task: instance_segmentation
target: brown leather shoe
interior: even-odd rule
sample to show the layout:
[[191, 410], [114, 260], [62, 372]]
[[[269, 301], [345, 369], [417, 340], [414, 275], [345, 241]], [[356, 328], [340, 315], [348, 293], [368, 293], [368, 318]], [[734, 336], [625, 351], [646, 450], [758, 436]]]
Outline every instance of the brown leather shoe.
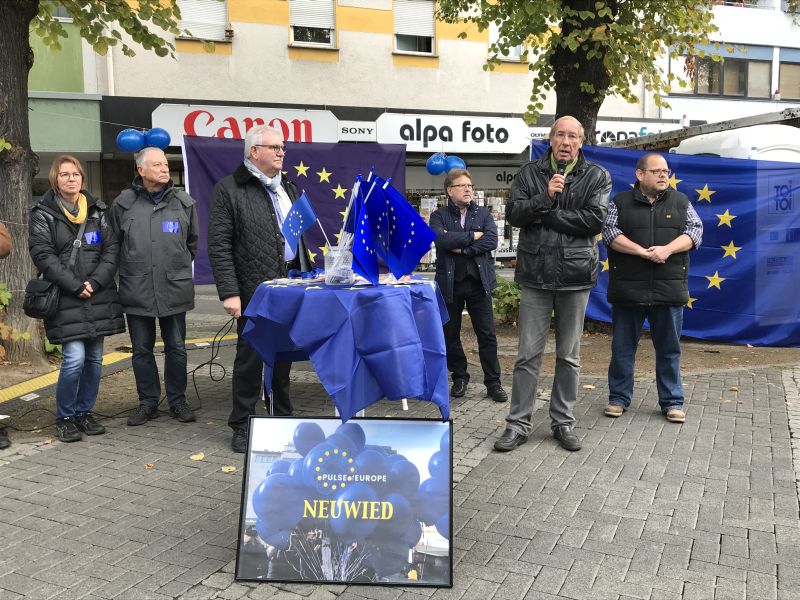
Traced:
[[616, 418], [622, 415], [625, 409], [620, 405], [616, 404], [608, 404], [604, 411], [605, 416], [613, 418]]
[[685, 423], [685, 415], [684, 411], [678, 408], [672, 408], [667, 411], [665, 416], [668, 421], [675, 423]]

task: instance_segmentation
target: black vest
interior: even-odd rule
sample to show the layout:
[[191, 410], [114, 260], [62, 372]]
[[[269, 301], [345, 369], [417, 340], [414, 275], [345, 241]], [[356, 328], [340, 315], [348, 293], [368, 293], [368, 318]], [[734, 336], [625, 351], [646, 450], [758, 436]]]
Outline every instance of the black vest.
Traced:
[[[688, 277], [689, 261], [688, 252], [674, 253], [663, 265], [629, 254], [622, 253], [609, 248], [609, 283], [607, 297], [609, 302], [630, 305], [661, 305], [682, 306], [688, 302]], [[668, 188], [652, 205], [636, 186], [635, 190], [619, 193], [613, 199], [618, 211], [618, 227], [626, 237], [645, 248], [667, 245], [685, 232], [689, 199], [684, 194]]]

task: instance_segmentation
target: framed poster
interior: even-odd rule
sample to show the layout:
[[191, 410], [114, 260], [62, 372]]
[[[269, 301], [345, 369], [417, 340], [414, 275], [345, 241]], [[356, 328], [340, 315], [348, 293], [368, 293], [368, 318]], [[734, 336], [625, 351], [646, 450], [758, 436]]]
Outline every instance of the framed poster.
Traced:
[[248, 580], [452, 587], [452, 423], [419, 419], [353, 419], [343, 424], [336, 418], [251, 417], [244, 478], [235, 579]]

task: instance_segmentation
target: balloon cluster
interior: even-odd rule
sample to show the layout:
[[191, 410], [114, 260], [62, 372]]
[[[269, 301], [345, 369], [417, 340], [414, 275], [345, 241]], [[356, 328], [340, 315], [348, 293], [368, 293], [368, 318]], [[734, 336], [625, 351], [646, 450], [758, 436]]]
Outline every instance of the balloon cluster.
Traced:
[[116, 142], [118, 148], [123, 151], [134, 153], [139, 151], [146, 147], [155, 147], [164, 150], [169, 146], [171, 141], [169, 133], [164, 128], [154, 128], [143, 132], [136, 129], [129, 128], [123, 130], [117, 135]]
[[400, 454], [388, 456], [381, 447], [367, 444], [366, 435], [361, 426], [353, 422], [342, 424], [327, 438], [318, 423], [304, 422], [296, 426], [293, 436], [295, 448], [302, 457], [292, 461], [281, 459], [271, 465], [264, 480], [257, 485], [252, 494], [252, 507], [257, 516], [256, 529], [260, 537], [268, 544], [284, 550], [289, 547], [293, 532], [299, 534], [322, 529], [333, 543], [348, 544], [355, 542], [363, 549], [368, 563], [380, 577], [401, 570], [407, 562], [408, 550], [418, 543], [422, 534], [422, 523], [434, 526], [441, 536], [449, 538], [450, 458], [450, 438], [448, 430], [442, 436], [439, 449], [430, 456], [428, 467], [431, 477], [420, 483], [420, 473], [415, 465]]
[[443, 153], [436, 153], [427, 159], [426, 164], [427, 171], [432, 175], [438, 175], [442, 173], [447, 173], [454, 169], [466, 169], [466, 164], [464, 160], [455, 155], [449, 156]]

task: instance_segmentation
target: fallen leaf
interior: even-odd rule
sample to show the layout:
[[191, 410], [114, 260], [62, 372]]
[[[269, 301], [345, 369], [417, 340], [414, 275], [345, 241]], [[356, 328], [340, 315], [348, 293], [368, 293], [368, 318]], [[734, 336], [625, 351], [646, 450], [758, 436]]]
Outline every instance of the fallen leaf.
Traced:
[[737, 386], [731, 386], [728, 390], [728, 391], [737, 392], [739, 391]]
[[209, 421], [205, 423], [208, 425], [214, 425], [214, 422], [213, 421]]
[[231, 473], [236, 471], [238, 469], [234, 466], [229, 465], [225, 465], [221, 467], [222, 472], [227, 473]]
[[595, 386], [591, 384], [585, 384], [581, 387], [584, 389], [595, 389]]
[[152, 470], [154, 465], [151, 463], [146, 463], [144, 466], [146, 470]]
[[51, 444], [53, 443], [53, 439], [52, 438], [48, 438], [43, 441], [44, 444]]
[[199, 461], [203, 460], [205, 456], [203, 452], [199, 452], [190, 456], [190, 459], [194, 461]]

